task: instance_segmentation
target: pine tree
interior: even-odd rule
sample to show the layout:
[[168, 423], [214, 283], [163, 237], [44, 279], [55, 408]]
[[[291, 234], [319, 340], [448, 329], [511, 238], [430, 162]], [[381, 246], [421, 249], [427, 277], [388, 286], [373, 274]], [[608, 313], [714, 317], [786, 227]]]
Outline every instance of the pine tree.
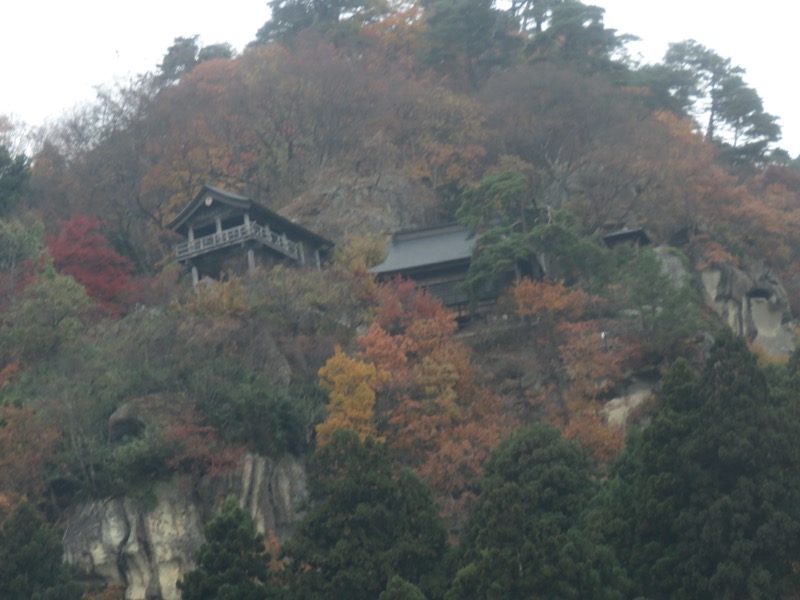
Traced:
[[775, 598], [796, 577], [793, 566], [800, 555], [800, 486], [797, 475], [800, 468], [800, 454], [796, 448], [797, 422], [786, 404], [770, 396], [766, 380], [743, 341], [727, 331], [720, 335], [700, 377], [694, 378], [686, 362], [676, 363], [666, 380], [657, 414], [638, 440], [633, 438], [612, 482], [605, 527], [619, 542], [620, 556], [636, 586], [637, 592], [650, 598]]
[[24, 502], [17, 507], [0, 529], [0, 598], [7, 600], [77, 600], [82, 597], [82, 587], [73, 581], [69, 569], [62, 561], [62, 550], [59, 538], [31, 504]]
[[256, 534], [251, 517], [239, 507], [235, 498], [230, 498], [225, 502], [219, 515], [208, 523], [204, 529], [206, 540], [196, 555], [197, 567], [177, 583], [184, 600], [267, 600], [279, 597], [279, 590], [268, 584], [268, 565], [269, 555], [265, 552], [263, 538]]
[[482, 482], [482, 492], [462, 537], [460, 568], [447, 595], [448, 600], [510, 598], [622, 598], [618, 589], [618, 569], [608, 549], [593, 543], [582, 530], [582, 518], [595, 489], [590, 473], [588, 456], [575, 443], [564, 441], [556, 430], [538, 424], [516, 432], [502, 443], [491, 459]]
[[348, 430], [336, 430], [327, 445], [318, 450], [310, 469], [311, 497], [318, 502], [284, 548], [294, 571], [291, 581], [293, 598], [312, 600], [338, 598], [353, 600], [375, 600], [386, 590], [392, 576], [399, 576], [408, 583], [424, 589], [440, 564], [445, 548], [445, 533], [428, 488], [408, 470], [395, 478], [388, 453], [383, 445], [369, 437], [362, 443], [356, 433]]

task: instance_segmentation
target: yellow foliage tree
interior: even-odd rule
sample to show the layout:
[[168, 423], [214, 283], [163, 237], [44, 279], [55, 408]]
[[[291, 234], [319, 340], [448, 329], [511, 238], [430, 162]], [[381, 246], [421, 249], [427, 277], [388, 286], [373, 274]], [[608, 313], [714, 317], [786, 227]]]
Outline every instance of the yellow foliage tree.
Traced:
[[375, 392], [372, 386], [377, 382], [378, 374], [375, 366], [347, 356], [338, 345], [334, 354], [319, 371], [319, 375], [322, 387], [329, 392], [329, 401], [327, 405], [328, 418], [316, 427], [317, 440], [320, 445], [325, 445], [330, 439], [334, 431], [341, 429], [349, 429], [355, 431], [363, 441], [368, 436], [378, 438], [374, 423]]

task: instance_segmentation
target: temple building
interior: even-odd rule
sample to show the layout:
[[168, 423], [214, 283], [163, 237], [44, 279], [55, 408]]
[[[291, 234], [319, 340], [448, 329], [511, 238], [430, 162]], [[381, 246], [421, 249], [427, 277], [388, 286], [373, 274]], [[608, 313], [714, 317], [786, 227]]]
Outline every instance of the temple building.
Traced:
[[496, 290], [488, 289], [479, 294], [477, 298], [471, 298], [462, 285], [467, 276], [476, 239], [467, 229], [458, 225], [446, 225], [422, 229], [396, 232], [392, 236], [387, 248], [385, 261], [369, 269], [379, 281], [400, 277], [413, 280], [418, 286], [424, 288], [459, 316], [464, 317], [468, 315], [470, 306], [478, 302], [493, 301], [497, 295]]
[[197, 195], [166, 227], [186, 238], [173, 249], [176, 259], [191, 269], [193, 285], [197, 285], [200, 277], [207, 276], [217, 278], [226, 271], [252, 271], [258, 266], [268, 266], [280, 261], [319, 269], [322, 263], [333, 247], [334, 243], [246, 197], [229, 192], [205, 183]]

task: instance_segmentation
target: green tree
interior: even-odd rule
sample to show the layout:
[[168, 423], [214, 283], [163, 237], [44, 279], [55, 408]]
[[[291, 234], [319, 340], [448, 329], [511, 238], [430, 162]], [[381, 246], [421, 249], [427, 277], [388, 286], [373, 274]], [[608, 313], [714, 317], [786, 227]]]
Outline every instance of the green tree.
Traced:
[[26, 286], [22, 295], [4, 316], [2, 323], [3, 338], [0, 342], [0, 350], [27, 360], [52, 354], [63, 344], [75, 339], [82, 328], [86, 313], [91, 306], [91, 302], [82, 286], [69, 276], [56, 273], [51, 264], [42, 271], [33, 282]]
[[602, 520], [610, 539], [616, 540], [620, 558], [635, 583], [636, 592], [651, 598], [777, 598], [797, 579], [794, 566], [800, 555], [800, 486], [796, 478], [800, 457], [795, 441], [798, 430], [796, 407], [770, 394], [764, 376], [744, 342], [726, 330], [721, 333], [699, 378], [695, 377], [687, 363], [679, 361], [668, 374], [654, 419], [642, 435], [633, 437], [613, 476]]
[[310, 471], [311, 496], [317, 503], [284, 548], [294, 571], [291, 578], [294, 597], [304, 599], [347, 598], [353, 600], [373, 600], [386, 590], [391, 577], [398, 576], [424, 590], [430, 585], [445, 551], [445, 532], [428, 488], [412, 473], [404, 472], [395, 478], [387, 449], [370, 437], [362, 443], [355, 432], [340, 430], [333, 433], [329, 442], [316, 453]]
[[462, 204], [456, 215], [462, 223], [474, 230], [501, 223], [517, 226], [522, 232], [527, 232], [538, 216], [538, 208], [534, 199], [529, 193], [529, 185], [527, 177], [521, 171], [509, 169], [487, 175], [477, 184], [465, 192]]
[[196, 555], [197, 567], [177, 583], [183, 600], [266, 600], [279, 597], [279, 590], [268, 583], [268, 566], [269, 556], [265, 551], [263, 538], [256, 534], [251, 517], [239, 507], [235, 498], [229, 498], [223, 505], [220, 514], [209, 522], [204, 529], [206, 540]]
[[544, 19], [534, 13], [534, 21], [537, 25], [526, 50], [533, 60], [545, 60], [569, 64], [589, 72], [606, 71], [614, 66], [613, 53], [620, 49], [627, 38], [617, 35], [615, 30], [606, 28], [603, 19], [605, 10], [598, 6], [588, 5], [576, 0], [564, 0], [560, 2], [542, 3], [535, 3], [549, 15], [546, 28], [540, 26]]
[[327, 35], [333, 32], [345, 30], [349, 27], [358, 27], [375, 20], [388, 11], [388, 3], [384, 0], [270, 0], [271, 18], [257, 31], [255, 44], [265, 44], [275, 41], [287, 43], [296, 39], [300, 32], [313, 27]]
[[18, 506], [3, 524], [0, 530], [0, 596], [5, 600], [77, 600], [82, 597], [83, 591], [82, 587], [72, 580], [70, 569], [62, 562], [62, 551], [60, 539], [31, 504], [24, 502]]
[[26, 188], [30, 176], [29, 159], [23, 154], [12, 156], [10, 150], [5, 146], [0, 143], [0, 214], [6, 213], [10, 207], [19, 202]]
[[617, 274], [614, 269], [614, 262], [607, 249], [594, 238], [581, 234], [577, 227], [576, 218], [568, 211], [551, 211], [545, 217], [537, 207], [534, 196], [525, 193], [518, 173], [504, 173], [484, 178], [479, 185], [466, 193], [462, 205], [457, 214], [462, 223], [481, 232], [475, 244], [466, 285], [472, 294], [479, 294], [485, 285], [496, 286], [508, 281], [510, 272], [516, 277], [526, 276], [534, 278], [544, 275], [554, 280], [563, 280], [570, 285], [580, 282], [589, 292], [597, 292]]
[[521, 31], [530, 31], [536, 34], [541, 34], [549, 23], [552, 14], [555, 7], [563, 2], [563, 0], [513, 0], [509, 8], [509, 12], [519, 20]]
[[207, 60], [224, 59], [232, 59], [235, 53], [232, 47], [228, 43], [210, 45], [201, 48], [197, 43], [199, 35], [189, 37], [178, 37], [174, 39], [173, 45], [169, 47], [159, 67], [160, 72], [158, 79], [163, 83], [170, 83], [179, 80], [181, 76], [189, 72], [198, 64]]
[[670, 88], [673, 96], [699, 119], [705, 117], [705, 134], [707, 140], [716, 142], [726, 148], [730, 156], [749, 157], [753, 161], [763, 158], [769, 144], [780, 139], [780, 129], [775, 118], [764, 111], [762, 100], [755, 90], [746, 85], [743, 79], [744, 69], [733, 64], [729, 58], [724, 58], [712, 50], [693, 40], [688, 40], [671, 44], [665, 56], [664, 63], [673, 74]]
[[386, 589], [379, 597], [378, 600], [426, 600], [425, 596], [418, 587], [396, 575], [390, 579]]
[[32, 263], [40, 256], [44, 246], [43, 238], [44, 234], [44, 227], [42, 223], [34, 218], [29, 214], [25, 214], [22, 219], [0, 219], [0, 306], [6, 307], [6, 300], [11, 298], [18, 290], [20, 284], [27, 277]]
[[478, 89], [486, 79], [490, 68], [509, 63], [513, 51], [519, 47], [519, 37], [512, 35], [516, 26], [507, 12], [494, 8], [494, 0], [439, 0], [431, 5], [425, 32], [427, 43], [424, 47], [423, 58], [426, 63], [460, 81], [465, 81], [468, 89]]
[[647, 347], [659, 353], [668, 355], [678, 353], [684, 343], [700, 331], [705, 323], [702, 307], [702, 300], [689, 281], [676, 281], [666, 272], [661, 260], [653, 250], [619, 247], [615, 253], [618, 261], [616, 281], [621, 283], [622, 305], [635, 312], [639, 330]]
[[18, 219], [0, 220], [0, 272], [15, 275], [20, 264], [27, 260], [36, 259], [42, 251], [44, 246], [43, 240], [44, 232], [44, 227], [41, 221], [35, 220], [28, 214], [23, 220]]
[[462, 536], [460, 566], [447, 596], [447, 600], [510, 598], [621, 598], [619, 570], [608, 548], [593, 543], [582, 530], [583, 515], [596, 488], [591, 475], [588, 456], [576, 444], [562, 440], [559, 431], [537, 424], [513, 434], [495, 451], [483, 477], [481, 495]]

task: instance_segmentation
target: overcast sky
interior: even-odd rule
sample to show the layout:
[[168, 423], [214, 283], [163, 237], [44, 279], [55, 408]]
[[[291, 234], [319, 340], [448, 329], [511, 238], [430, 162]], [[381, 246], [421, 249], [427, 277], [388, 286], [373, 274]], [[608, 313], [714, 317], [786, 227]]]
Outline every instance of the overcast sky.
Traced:
[[[140, 0], [131, 3], [102, 0], [29, 0], [10, 3], [2, 9], [4, 29], [0, 35], [0, 54], [3, 58], [0, 92], [0, 114], [13, 115], [31, 125], [39, 125], [94, 97], [94, 87], [155, 69], [175, 37], [200, 35], [201, 45], [228, 42], [241, 51], [269, 16], [266, 0]], [[793, 63], [796, 46], [800, 4], [787, 0], [762, 0], [758, 3], [729, 0], [598, 0], [594, 3], [606, 9], [606, 26], [641, 37], [643, 41], [632, 46], [634, 54], [640, 52], [647, 63], [660, 61], [669, 43], [692, 38], [746, 69], [745, 80], [761, 94], [767, 111], [779, 117], [783, 132], [782, 146], [794, 156], [800, 154], [800, 103], [797, 99], [800, 86]]]
[[800, 153], [800, 83], [794, 63], [798, 42], [798, 23], [800, 19], [800, 4], [792, 0], [764, 0], [754, 3], [737, 0], [596, 0], [596, 4], [606, 9], [605, 26], [638, 36], [643, 41], [630, 45], [634, 54], [639, 51], [647, 62], [658, 62], [663, 58], [669, 43], [693, 39], [746, 70], [745, 81], [757, 90], [764, 102], [765, 110], [778, 117], [784, 136], [778, 145], [788, 150], [794, 157]]

